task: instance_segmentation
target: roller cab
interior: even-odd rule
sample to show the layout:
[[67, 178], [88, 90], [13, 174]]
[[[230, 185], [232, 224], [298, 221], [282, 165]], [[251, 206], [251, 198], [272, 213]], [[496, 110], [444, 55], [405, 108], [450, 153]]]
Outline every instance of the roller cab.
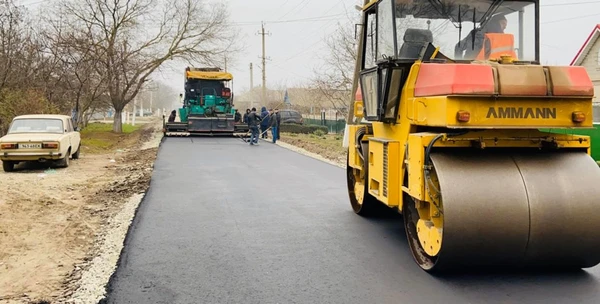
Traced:
[[[460, 1], [460, 7], [455, 1], [401, 0], [380, 0], [365, 3], [355, 76], [355, 94], [347, 127], [348, 149], [347, 177], [349, 198], [353, 209], [358, 215], [369, 216], [391, 209], [403, 214], [407, 239], [417, 265], [428, 272], [473, 267], [591, 267], [600, 263], [600, 231], [594, 227], [600, 220], [597, 199], [600, 195], [600, 169], [590, 155], [590, 137], [539, 131], [545, 129], [561, 130], [593, 128], [592, 115], [593, 84], [582, 67], [547, 66], [539, 64], [539, 3], [535, 1]], [[458, 26], [471, 31], [458, 32]]]

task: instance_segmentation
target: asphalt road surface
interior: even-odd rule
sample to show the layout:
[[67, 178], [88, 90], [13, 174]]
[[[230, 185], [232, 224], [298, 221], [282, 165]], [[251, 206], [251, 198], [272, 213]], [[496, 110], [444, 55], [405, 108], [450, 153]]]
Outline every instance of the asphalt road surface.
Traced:
[[139, 210], [127, 239], [119, 267], [109, 287], [108, 303], [529, 303], [600, 303], [600, 267], [569, 273], [476, 273], [448, 276], [432, 276], [419, 269], [411, 258], [401, 218], [365, 219], [354, 214], [348, 201], [344, 170], [265, 142], [258, 146], [249, 146], [238, 139], [224, 138], [167, 138], [160, 149], [150, 189]]

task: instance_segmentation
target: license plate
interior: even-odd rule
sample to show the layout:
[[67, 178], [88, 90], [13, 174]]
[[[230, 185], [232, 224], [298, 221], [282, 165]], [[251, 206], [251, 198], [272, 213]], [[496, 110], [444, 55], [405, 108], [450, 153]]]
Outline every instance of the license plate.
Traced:
[[41, 143], [34, 143], [32, 144], [19, 144], [19, 148], [22, 149], [41, 149], [42, 146]]

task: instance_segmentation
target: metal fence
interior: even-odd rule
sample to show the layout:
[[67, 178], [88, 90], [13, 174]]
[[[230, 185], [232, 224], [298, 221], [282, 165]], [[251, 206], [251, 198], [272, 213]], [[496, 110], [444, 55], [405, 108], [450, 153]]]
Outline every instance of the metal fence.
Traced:
[[304, 124], [318, 125], [327, 126], [329, 130], [329, 134], [330, 133], [338, 134], [343, 133], [345, 126], [345, 119], [332, 120], [316, 119], [304, 118]]

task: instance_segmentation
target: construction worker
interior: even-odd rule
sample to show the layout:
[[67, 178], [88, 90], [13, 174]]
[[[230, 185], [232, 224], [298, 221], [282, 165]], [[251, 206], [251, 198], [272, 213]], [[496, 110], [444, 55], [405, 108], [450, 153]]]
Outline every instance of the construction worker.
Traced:
[[248, 115], [249, 115], [251, 111], [250, 109], [246, 109], [246, 111], [243, 117], [243, 123], [244, 121], [247, 125], [248, 123]]
[[270, 120], [270, 126], [272, 134], [273, 139], [272, 140], [273, 143], [277, 143], [276, 142], [278, 138], [278, 134], [280, 119], [278, 119], [279, 114], [276, 108], [273, 112], [272, 110], [271, 113], [269, 120]]
[[261, 109], [261, 113], [260, 116], [261, 120], [261, 124], [260, 126], [262, 138], [267, 139], [268, 137], [267, 130], [269, 126], [269, 112], [265, 106], [264, 105]]
[[176, 114], [176, 110], [172, 110], [172, 111], [168, 119], [168, 122], [175, 122]]
[[281, 115], [279, 112], [280, 111], [276, 108], [275, 110], [277, 123], [277, 131], [276, 133], [277, 137], [277, 141], [278, 140], [280, 139], [280, 135]]
[[507, 20], [505, 16], [501, 15], [497, 15], [492, 17], [487, 27], [488, 30], [485, 35], [484, 46], [475, 59], [478, 60], [499, 59], [502, 55], [509, 55], [516, 59], [517, 57], [514, 47], [514, 35], [505, 33], [504, 32], [507, 26]]
[[259, 126], [262, 121], [260, 115], [256, 113], [256, 108], [253, 107], [248, 115], [248, 125], [251, 132], [250, 145], [258, 144], [259, 134]]
[[502, 55], [510, 55], [516, 58], [516, 54], [514, 51], [514, 36], [511, 34], [505, 34], [504, 31], [507, 26], [507, 19], [502, 15], [496, 15], [487, 23], [484, 30], [478, 29], [471, 31], [468, 36], [458, 43], [455, 48], [455, 59], [477, 60], [498, 59]]

